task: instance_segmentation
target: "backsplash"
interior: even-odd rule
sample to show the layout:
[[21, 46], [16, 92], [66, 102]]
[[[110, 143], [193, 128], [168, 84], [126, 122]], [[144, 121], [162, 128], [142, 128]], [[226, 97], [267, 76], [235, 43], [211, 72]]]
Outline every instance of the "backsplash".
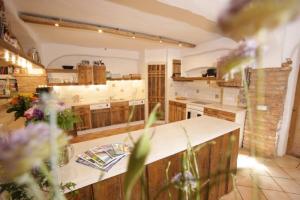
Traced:
[[77, 85], [71, 86], [53, 86], [53, 92], [57, 97], [59, 99], [64, 102], [68, 104], [81, 103], [94, 103], [109, 100], [110, 98], [115, 99], [122, 99], [126, 100], [139, 99], [145, 99], [145, 84], [144, 80], [122, 80], [118, 81], [107, 81], [106, 85], [91, 85], [83, 86], [85, 85], [75, 86]]
[[[226, 105], [238, 106], [240, 103], [240, 99], [239, 97], [240, 93], [240, 89], [238, 88], [222, 88], [220, 87], [215, 83], [214, 82], [208, 83], [205, 81], [195, 81], [193, 82], [171, 82], [170, 85], [170, 91], [169, 89], [170, 98], [174, 98], [177, 96], [181, 96], [194, 99], [199, 99], [218, 103], [222, 103]], [[223, 89], [223, 100], [222, 97], [222, 90]]]
[[195, 81], [193, 82], [174, 82], [170, 84], [170, 94], [171, 98], [173, 98], [177, 96], [181, 96], [190, 98], [197, 99], [205, 100], [215, 102], [221, 102], [221, 88], [211, 84], [209, 84], [203, 81]]

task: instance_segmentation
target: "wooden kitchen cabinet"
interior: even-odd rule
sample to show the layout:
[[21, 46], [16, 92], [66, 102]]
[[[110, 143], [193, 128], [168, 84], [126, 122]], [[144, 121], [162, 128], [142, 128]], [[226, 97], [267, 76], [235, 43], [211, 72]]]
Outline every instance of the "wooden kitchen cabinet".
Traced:
[[133, 113], [132, 117], [131, 122], [140, 121], [145, 119], [145, 106], [143, 105], [137, 105], [133, 106], [130, 106], [129, 111], [129, 115], [130, 115], [132, 111]]
[[106, 67], [104, 66], [93, 66], [93, 76], [94, 84], [106, 84]]
[[[173, 155], [150, 164], [147, 167], [148, 187], [149, 195], [149, 199], [155, 199], [156, 196], [161, 189], [162, 188], [167, 185], [170, 180], [179, 173], [181, 172], [181, 159], [182, 153], [178, 153], [178, 154]], [[169, 188], [169, 191], [167, 190], [161, 193], [158, 197], [159, 200], [169, 199], [169, 192], [172, 195], [172, 200], [181, 199], [179, 195], [180, 195], [179, 191], [173, 186]], [[166, 170], [170, 161], [170, 165], [168, 171], [168, 176], [167, 178]]]
[[173, 122], [183, 120], [187, 119], [186, 118], [186, 104], [178, 102], [173, 101], [169, 101], [169, 122]]
[[[222, 196], [231, 192], [233, 188], [233, 184], [232, 175], [236, 174], [239, 139], [239, 129], [236, 130], [199, 145], [193, 148], [198, 168], [201, 187], [200, 188], [200, 199], [207, 200], [218, 200]], [[145, 185], [148, 190], [145, 191], [150, 200], [154, 199], [159, 191], [171, 181], [174, 176], [181, 172], [182, 167], [181, 163], [183, 152], [179, 152], [146, 165], [145, 172], [146, 181]], [[78, 190], [80, 196], [76, 199], [91, 199], [91, 197], [95, 200], [109, 200], [113, 199], [120, 200], [124, 200], [124, 182], [125, 174], [120, 174]], [[180, 191], [174, 187], [170, 187], [169, 189], [162, 192], [157, 199], [162, 200], [169, 199], [169, 191], [173, 200], [180, 199]], [[143, 192], [141, 181], [138, 182], [132, 190], [132, 200], [140, 200]], [[66, 195], [69, 197], [70, 193]], [[170, 165], [168, 169], [169, 162]]]
[[74, 106], [73, 109], [74, 113], [79, 119], [79, 121], [75, 124], [75, 128], [77, 132], [78, 131], [89, 129], [92, 127], [91, 122], [91, 114], [89, 105], [85, 105], [83, 106]]
[[83, 65], [79, 65], [78, 68], [78, 84], [80, 85], [84, 85], [93, 84], [93, 67], [88, 65], [84, 66]]
[[126, 123], [128, 119], [129, 113], [129, 105], [128, 101], [123, 101], [125, 102], [115, 102], [111, 103], [111, 125], [119, 124], [124, 123]]
[[91, 185], [78, 189], [76, 193], [72, 193], [72, 192], [66, 194], [66, 196], [65, 196], [67, 200], [91, 200], [95, 199], [93, 197], [93, 190]]
[[91, 111], [92, 123], [92, 128], [96, 128], [103, 127], [111, 125], [111, 118], [110, 109], [108, 108], [104, 109], [93, 110]]
[[236, 122], [235, 121], [236, 116], [235, 113], [228, 112], [224, 111], [211, 108], [206, 108], [205, 106], [204, 111], [204, 115], [205, 115], [218, 118], [221, 119], [227, 120], [232, 122]]

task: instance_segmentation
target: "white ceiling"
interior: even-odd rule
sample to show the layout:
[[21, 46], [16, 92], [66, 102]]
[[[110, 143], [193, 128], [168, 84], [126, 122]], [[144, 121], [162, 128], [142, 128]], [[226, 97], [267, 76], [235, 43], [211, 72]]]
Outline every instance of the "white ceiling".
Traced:
[[[195, 23], [192, 23], [185, 19], [194, 19], [197, 23], [197, 16], [202, 23], [207, 21], [204, 17], [190, 12], [183, 12], [183, 8], [174, 7], [174, 5], [170, 5], [169, 11], [173, 12], [171, 17], [166, 14], [156, 14], [127, 5], [122, 4], [122, 1], [88, 0], [6, 0], [13, 3], [17, 12], [25, 12], [63, 18], [78, 21], [126, 29], [134, 31], [157, 35], [168, 37], [192, 43], [197, 44], [220, 37], [219, 35], [203, 29], [209, 29], [207, 26]], [[25, 23], [26, 26], [35, 33], [40, 43], [56, 43], [69, 44], [90, 47], [100, 47], [139, 50], [149, 48], [154, 48], [169, 47], [164, 44], [137, 39], [126, 38], [103, 33], [101, 34], [95, 32], [40, 25]], [[156, 5], [155, 9], [166, 6], [166, 2], [160, 3], [165, 5], [160, 5], [154, 0], [142, 0], [147, 3], [147, 7], [151, 7], [151, 3]], [[174, 17], [177, 11], [181, 14], [186, 14], [187, 16]], [[208, 24], [213, 24], [212, 21], [207, 20]], [[193, 15], [192, 18], [187, 15]]]

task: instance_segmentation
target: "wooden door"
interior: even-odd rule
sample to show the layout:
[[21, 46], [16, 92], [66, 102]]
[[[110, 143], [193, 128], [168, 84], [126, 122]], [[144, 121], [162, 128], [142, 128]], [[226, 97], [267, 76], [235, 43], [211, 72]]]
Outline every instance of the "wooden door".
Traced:
[[106, 84], [106, 67], [104, 66], [93, 66], [93, 72], [94, 84]]
[[91, 111], [92, 121], [92, 128], [96, 128], [103, 127], [111, 125], [110, 109], [109, 108], [107, 109], [103, 109], [93, 110]]
[[128, 119], [129, 113], [129, 106], [128, 101], [124, 101], [126, 102], [115, 102], [111, 103], [111, 124], [113, 125], [117, 124], [126, 123]]
[[89, 129], [92, 127], [91, 122], [91, 117], [90, 108], [87, 104], [87, 106], [75, 106], [74, 105], [73, 110], [76, 116], [78, 116], [79, 120], [75, 125], [75, 127], [77, 131]]
[[159, 104], [160, 102], [161, 106], [158, 111], [159, 113], [159, 120], [165, 120], [165, 74], [166, 72], [165, 65], [148, 65], [148, 97], [149, 115], [158, 102]]
[[290, 127], [288, 143], [287, 149], [287, 153], [295, 156], [300, 157], [300, 72], [299, 72], [297, 84], [295, 97], [293, 110], [292, 115], [291, 123]]

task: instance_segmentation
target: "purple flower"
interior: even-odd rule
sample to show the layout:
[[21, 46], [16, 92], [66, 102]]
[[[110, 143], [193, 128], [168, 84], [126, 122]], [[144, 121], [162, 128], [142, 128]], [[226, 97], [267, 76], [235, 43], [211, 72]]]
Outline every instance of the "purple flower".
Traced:
[[182, 174], [181, 172], [175, 175], [171, 180], [171, 182], [175, 184], [175, 186], [183, 190], [187, 191], [189, 189], [187, 188], [195, 189], [197, 187], [197, 183], [195, 178], [190, 171], [186, 171]]
[[35, 108], [37, 109], [34, 109], [32, 116], [33, 116], [35, 120], [43, 120], [44, 118], [44, 114], [42, 110]]
[[[11, 133], [0, 133], [0, 182], [12, 181], [16, 177], [20, 176], [32, 169], [33, 167], [37, 166], [45, 159], [49, 157], [50, 151], [49, 138], [50, 140], [50, 128], [48, 124], [41, 122], [43, 123], [30, 124], [24, 128]], [[58, 134], [52, 136], [59, 139]]]
[[299, 16], [300, 12], [300, 0], [231, 0], [231, 1], [227, 9], [222, 12], [218, 19], [218, 23], [219, 27], [223, 33], [232, 37], [235, 39], [241, 39], [245, 37], [251, 37], [256, 35], [262, 30], [271, 30], [276, 28], [281, 25], [285, 24], [293, 20]]

